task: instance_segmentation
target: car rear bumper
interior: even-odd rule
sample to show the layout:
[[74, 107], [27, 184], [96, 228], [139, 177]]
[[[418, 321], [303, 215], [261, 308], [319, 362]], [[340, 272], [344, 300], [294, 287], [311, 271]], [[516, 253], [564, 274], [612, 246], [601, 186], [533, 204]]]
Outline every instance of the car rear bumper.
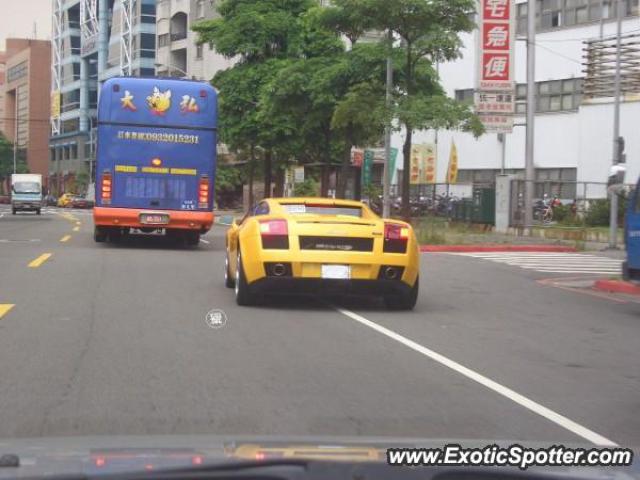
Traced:
[[252, 293], [261, 294], [310, 294], [343, 295], [383, 295], [408, 294], [413, 287], [399, 280], [343, 280], [308, 278], [282, 277], [265, 277], [249, 285]]
[[42, 202], [36, 201], [13, 201], [12, 204], [12, 208], [18, 210], [36, 210], [41, 209], [42, 205]]
[[94, 223], [98, 226], [140, 228], [151, 228], [155, 227], [160, 228], [188, 230], [195, 230], [204, 233], [210, 230], [214, 221], [214, 216], [212, 212], [162, 210], [161, 213], [169, 215], [169, 223], [155, 226], [140, 223], [140, 213], [152, 210], [105, 207], [94, 207], [93, 211]]

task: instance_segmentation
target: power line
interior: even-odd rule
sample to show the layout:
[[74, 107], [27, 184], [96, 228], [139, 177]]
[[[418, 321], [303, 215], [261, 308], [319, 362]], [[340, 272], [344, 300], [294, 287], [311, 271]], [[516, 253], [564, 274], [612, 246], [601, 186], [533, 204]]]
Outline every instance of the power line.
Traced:
[[573, 62], [577, 64], [582, 65], [582, 62], [570, 57], [563, 54], [543, 45], [541, 45], [537, 42], [535, 42], [535, 45], [549, 52], [567, 60]]

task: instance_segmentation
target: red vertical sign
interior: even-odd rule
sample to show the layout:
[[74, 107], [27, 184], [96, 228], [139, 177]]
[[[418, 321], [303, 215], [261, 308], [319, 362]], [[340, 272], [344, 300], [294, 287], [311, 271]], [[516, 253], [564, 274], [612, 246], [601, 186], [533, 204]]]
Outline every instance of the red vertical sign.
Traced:
[[513, 86], [513, 64], [514, 40], [513, 15], [514, 9], [513, 0], [481, 0], [480, 36], [479, 75], [479, 90], [496, 91], [511, 90]]

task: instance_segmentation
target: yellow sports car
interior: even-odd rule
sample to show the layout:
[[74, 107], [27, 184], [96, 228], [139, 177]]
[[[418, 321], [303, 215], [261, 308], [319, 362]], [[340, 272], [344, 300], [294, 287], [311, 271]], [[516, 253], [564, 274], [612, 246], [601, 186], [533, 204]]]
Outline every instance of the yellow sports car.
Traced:
[[226, 236], [225, 282], [227, 287], [235, 289], [236, 302], [240, 305], [251, 305], [266, 294], [313, 293], [323, 292], [338, 293], [370, 294], [382, 296], [388, 308], [399, 310], [412, 310], [417, 301], [419, 285], [419, 248], [413, 229], [405, 222], [380, 218], [361, 202], [318, 198], [283, 198], [262, 200], [241, 219], [233, 222]]

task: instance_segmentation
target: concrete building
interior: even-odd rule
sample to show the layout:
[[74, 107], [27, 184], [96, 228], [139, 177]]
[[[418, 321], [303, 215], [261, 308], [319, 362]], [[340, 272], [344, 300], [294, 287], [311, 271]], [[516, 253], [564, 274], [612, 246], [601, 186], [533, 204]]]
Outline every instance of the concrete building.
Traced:
[[[615, 3], [610, 0], [538, 0], [538, 28], [536, 40], [536, 79], [537, 99], [535, 129], [535, 163], [537, 179], [588, 182], [606, 182], [613, 155], [613, 98], [590, 100], [584, 99], [582, 89], [584, 76], [582, 63], [584, 40], [600, 37], [601, 19], [604, 37], [616, 34]], [[512, 134], [506, 135], [503, 158], [502, 144], [496, 134], [486, 134], [476, 141], [470, 134], [454, 131], [418, 131], [413, 138], [414, 144], [437, 142], [437, 182], [445, 182], [452, 141], [457, 145], [459, 161], [459, 182], [491, 182], [500, 171], [522, 175], [525, 164], [525, 126], [516, 126]], [[442, 82], [449, 95], [459, 99], [473, 101], [475, 71], [477, 31], [463, 36], [464, 46], [461, 59], [438, 66]], [[621, 135], [625, 137], [628, 167], [627, 181], [634, 183], [640, 173], [640, 91], [637, 95], [627, 95], [621, 107]], [[526, 42], [521, 41], [526, 34], [526, 0], [516, 0], [517, 32], [515, 72], [517, 84], [516, 124], [524, 125], [526, 109]], [[623, 33], [637, 32], [640, 28], [638, 0], [625, 0]], [[604, 186], [590, 185], [587, 197], [600, 197], [605, 195]], [[404, 133], [394, 134], [392, 145], [402, 151]], [[583, 187], [579, 186], [573, 194], [579, 197]]]
[[5, 113], [4, 110], [4, 91], [3, 87], [5, 82], [6, 74], [6, 52], [0, 50], [0, 132], [4, 132]]
[[56, 192], [81, 190], [94, 177], [96, 113], [99, 83], [116, 75], [149, 76], [154, 75], [155, 52], [156, 0], [53, 0], [51, 107], [51, 127], [49, 172]]
[[192, 25], [200, 21], [216, 18], [218, 0], [158, 0], [157, 9], [157, 54], [156, 71], [159, 76], [168, 76], [183, 77], [200, 80], [210, 80], [219, 70], [223, 70], [233, 65], [233, 61], [224, 57], [206, 45], [197, 45], [197, 35], [191, 29]]
[[49, 41], [40, 40], [9, 38], [6, 42], [6, 50], [4, 54], [4, 71], [0, 75], [0, 104], [0, 114], [3, 120], [2, 129], [4, 134], [16, 147], [16, 161], [25, 162], [31, 173], [41, 173], [46, 177], [48, 171], [49, 97], [51, 46]]

